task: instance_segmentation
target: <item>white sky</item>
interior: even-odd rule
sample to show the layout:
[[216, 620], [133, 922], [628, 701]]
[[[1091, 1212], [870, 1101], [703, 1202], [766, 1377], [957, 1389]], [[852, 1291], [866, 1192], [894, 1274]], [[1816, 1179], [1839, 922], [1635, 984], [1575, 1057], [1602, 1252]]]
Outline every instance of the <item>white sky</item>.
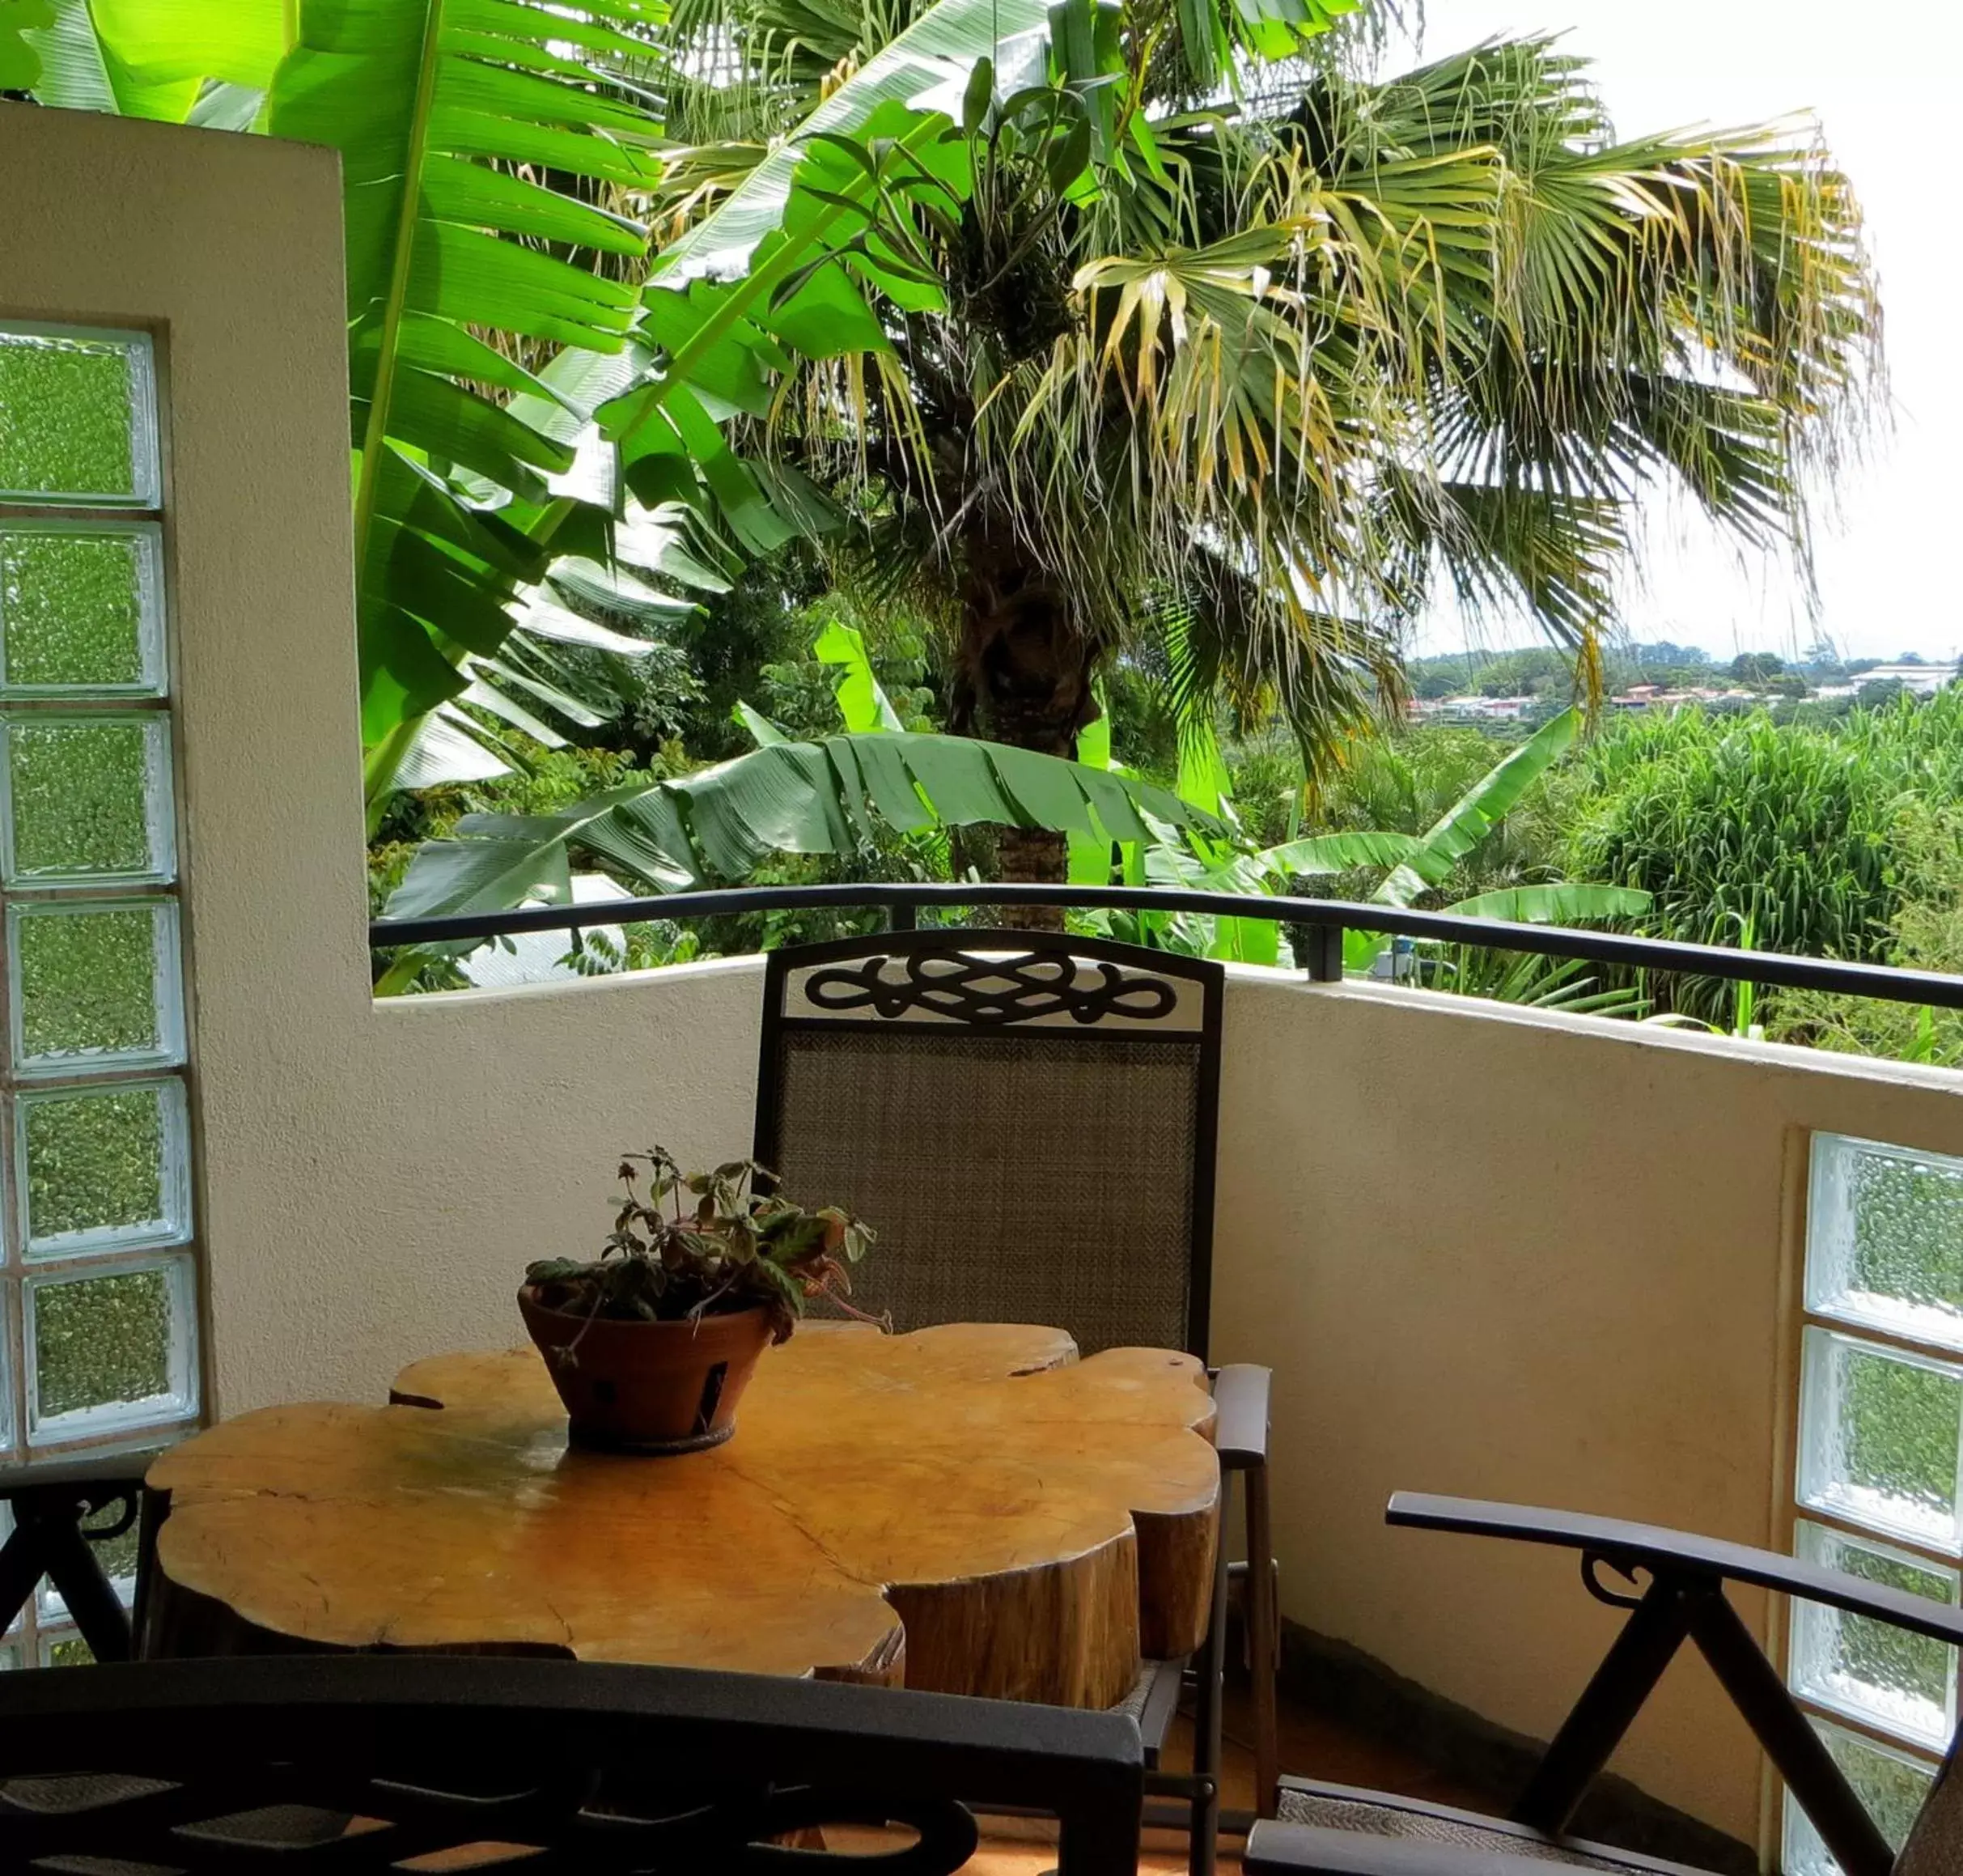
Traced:
[[[1595, 63], [1597, 87], [1622, 135], [1702, 124], [1736, 125], [1812, 110], [1863, 202], [1880, 277], [1896, 421], [1866, 462], [1844, 478], [1835, 518], [1824, 503], [1817, 545], [1821, 623], [1846, 656], [1889, 657], [1910, 651], [1944, 659], [1963, 649], [1963, 619], [1952, 558], [1963, 539], [1963, 229], [1949, 161], [1957, 117], [1956, 75], [1963, 67], [1963, 11], [1949, 0], [1876, 0], [1851, 9], [1842, 0], [1706, 0], [1656, 6], [1636, 0], [1427, 0], [1422, 51], [1433, 57], [1496, 35], [1552, 30]], [[1745, 650], [1802, 651], [1815, 635], [1798, 581], [1784, 562], [1757, 558], [1744, 567], [1698, 518], [1673, 512], [1655, 517], [1640, 579], [1623, 600], [1634, 637], [1700, 644], [1716, 656]], [[1468, 634], [1448, 609], [1420, 626], [1411, 649], [1422, 653], [1457, 649]], [[1526, 622], [1482, 627], [1476, 641], [1488, 647], [1543, 642]]]

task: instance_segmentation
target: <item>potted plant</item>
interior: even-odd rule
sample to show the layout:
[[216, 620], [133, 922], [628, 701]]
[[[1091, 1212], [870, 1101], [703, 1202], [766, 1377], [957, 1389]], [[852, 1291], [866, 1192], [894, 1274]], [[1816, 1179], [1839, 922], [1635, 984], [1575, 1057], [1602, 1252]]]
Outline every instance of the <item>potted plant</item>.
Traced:
[[[618, 1172], [625, 1191], [600, 1258], [591, 1263], [558, 1258], [531, 1263], [517, 1299], [525, 1322], [568, 1412], [572, 1435], [583, 1443], [644, 1452], [689, 1452], [720, 1443], [733, 1432], [735, 1408], [764, 1348], [787, 1339], [811, 1298], [829, 1295], [850, 1315], [848, 1269], [874, 1241], [871, 1229], [835, 1206], [807, 1211], [775, 1189], [774, 1177], [750, 1160], [727, 1162], [708, 1173], [686, 1174], [664, 1148], [624, 1157]], [[636, 1162], [649, 1169], [644, 1198]]]

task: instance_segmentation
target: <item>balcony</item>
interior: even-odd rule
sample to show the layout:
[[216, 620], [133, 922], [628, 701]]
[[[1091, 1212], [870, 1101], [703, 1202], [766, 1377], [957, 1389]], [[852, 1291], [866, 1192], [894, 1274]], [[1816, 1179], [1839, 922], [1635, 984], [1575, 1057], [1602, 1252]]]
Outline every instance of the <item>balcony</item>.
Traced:
[[[1225, 1005], [1212, 1312], [1216, 1356], [1270, 1365], [1287, 1685], [1305, 1713], [1397, 1740], [1437, 1777], [1486, 1793], [1557, 1725], [1621, 1619], [1582, 1594], [1564, 1557], [1385, 1529], [1385, 1498], [1400, 1488], [1557, 1505], [1851, 1560], [1953, 1602], [1962, 1550], [1955, 1196], [1963, 1152], [1963, 1076], [1275, 970], [1231, 966]], [[689, 1161], [724, 1159], [750, 1140], [764, 964], [748, 957], [553, 986], [376, 1001], [370, 992], [350, 596], [338, 174], [323, 151], [48, 112], [6, 127], [21, 155], [4, 291], [10, 319], [138, 328], [156, 336], [171, 473], [156, 522], [167, 537], [176, 652], [168, 702], [184, 839], [167, 919], [182, 925], [183, 1033], [138, 1078], [170, 1089], [184, 1200], [163, 1239], [99, 1246], [112, 1281], [168, 1271], [135, 1297], [166, 1376], [134, 1415], [35, 1393], [34, 1258], [9, 1250], [11, 1455], [40, 1459], [294, 1399], [377, 1400], [402, 1365], [434, 1348], [509, 1343], [515, 1275], [591, 1216], [594, 1155], [659, 1138]], [[1699, 1664], [1679, 1662], [1613, 1768], [1639, 1793], [1627, 1815], [1673, 1812], [1747, 1847], [1777, 1844], [1785, 1827], [1776, 1781]], [[1792, 1668], [1858, 1780], [1907, 1789], [1955, 1715], [1954, 1661], [1918, 1659], [1891, 1678], [1838, 1628], [1798, 1636]], [[1867, 1205], [1894, 1207], [1896, 1261], [1852, 1256]], [[1788, 1655], [1783, 1606], [1748, 1591], [1740, 1607], [1777, 1659]], [[46, 1650], [66, 1645], [63, 1611], [42, 1609]], [[85, 202], [90, 239], [56, 237]], [[1912, 1451], [1887, 1445], [1906, 1415]], [[9, 1108], [31, 1113], [32, 1076]]]

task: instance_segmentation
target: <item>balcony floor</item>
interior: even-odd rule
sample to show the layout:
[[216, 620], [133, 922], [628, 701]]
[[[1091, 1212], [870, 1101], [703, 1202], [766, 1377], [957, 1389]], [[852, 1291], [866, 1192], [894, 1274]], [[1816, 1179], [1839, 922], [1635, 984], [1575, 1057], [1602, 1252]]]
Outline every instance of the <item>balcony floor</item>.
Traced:
[[[1405, 1751], [1352, 1734], [1283, 1697], [1278, 1716], [1280, 1761], [1283, 1772], [1376, 1789], [1473, 1810], [1490, 1810], [1490, 1804]], [[1253, 1766], [1245, 1689], [1229, 1686], [1223, 1802], [1229, 1810], [1253, 1808]], [[990, 1835], [968, 1866], [964, 1876], [1043, 1876], [1057, 1867], [1054, 1844]], [[1172, 1831], [1148, 1831], [1140, 1868], [1153, 1876], [1182, 1876], [1188, 1865], [1184, 1837]], [[1183, 1718], [1176, 1729], [1170, 1755], [1175, 1764], [1189, 1764], [1189, 1729]], [[1240, 1839], [1223, 1839], [1219, 1861], [1223, 1871], [1238, 1871]]]

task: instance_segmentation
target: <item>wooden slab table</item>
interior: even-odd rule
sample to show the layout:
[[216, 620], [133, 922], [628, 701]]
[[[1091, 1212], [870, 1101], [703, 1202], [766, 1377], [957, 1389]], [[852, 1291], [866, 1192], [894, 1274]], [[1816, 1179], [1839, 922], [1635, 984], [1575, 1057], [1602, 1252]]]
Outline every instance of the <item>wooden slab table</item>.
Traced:
[[1067, 1335], [1048, 1328], [964, 1323], [893, 1337], [856, 1326], [808, 1323], [762, 1360], [728, 1444], [686, 1457], [648, 1458], [569, 1448], [562, 1408], [533, 1351], [439, 1356], [404, 1370], [386, 1407], [313, 1403], [244, 1414], [177, 1446], [152, 1466], [150, 1485], [168, 1498], [142, 1646], [154, 1655], [316, 1648], [554, 1652], [583, 1658], [877, 1680], [940, 1691], [1097, 1708], [1120, 1701], [1146, 1657], [1189, 1653], [1203, 1640], [1212, 1593], [1220, 1488], [1206, 1375], [1189, 1356], [1117, 1349], [1079, 1361]]

